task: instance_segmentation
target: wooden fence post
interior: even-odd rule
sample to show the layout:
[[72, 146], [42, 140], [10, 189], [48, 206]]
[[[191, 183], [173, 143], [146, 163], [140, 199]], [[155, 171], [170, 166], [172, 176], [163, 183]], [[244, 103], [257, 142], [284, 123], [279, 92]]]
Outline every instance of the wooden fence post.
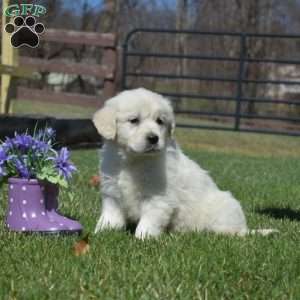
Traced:
[[116, 89], [116, 75], [117, 59], [116, 48], [105, 48], [104, 51], [102, 62], [110, 71], [108, 76], [104, 78], [103, 95], [103, 99], [106, 100], [110, 98], [115, 95]]
[[116, 83], [117, 79], [116, 76], [118, 60], [117, 51], [117, 44], [118, 36], [117, 32], [118, 27], [118, 23], [117, 23], [120, 5], [120, 0], [106, 0], [104, 1], [106, 13], [106, 22], [105, 31], [109, 31], [110, 33], [114, 34], [114, 47], [108, 47], [104, 48], [102, 63], [107, 67], [110, 71], [108, 76], [104, 78], [103, 92], [103, 96], [104, 100], [106, 100], [114, 96], [116, 92]]
[[[17, 66], [18, 62], [18, 56], [17, 49], [13, 48], [10, 42], [10, 35], [4, 30], [2, 30], [2, 47], [1, 64], [11, 66]], [[11, 75], [5, 74], [1, 74], [1, 88], [0, 109], [0, 113], [7, 113], [11, 111], [10, 101], [9, 97], [10, 91], [9, 91], [12, 79]], [[2, 23], [3, 29], [7, 22], [7, 18], [4, 13], [5, 10], [9, 4], [9, 0], [2, 0]]]

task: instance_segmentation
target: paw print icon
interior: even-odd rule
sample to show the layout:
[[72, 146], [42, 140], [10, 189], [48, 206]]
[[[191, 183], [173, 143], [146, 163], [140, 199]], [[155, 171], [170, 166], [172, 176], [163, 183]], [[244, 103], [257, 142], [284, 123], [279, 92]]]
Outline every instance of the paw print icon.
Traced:
[[13, 23], [6, 24], [5, 29], [6, 32], [11, 34], [11, 43], [13, 47], [18, 48], [22, 46], [27, 46], [33, 48], [37, 47], [39, 43], [39, 34], [42, 34], [45, 30], [45, 26], [41, 23], [36, 23], [34, 16], [28, 16], [24, 19], [21, 15], [14, 18]]

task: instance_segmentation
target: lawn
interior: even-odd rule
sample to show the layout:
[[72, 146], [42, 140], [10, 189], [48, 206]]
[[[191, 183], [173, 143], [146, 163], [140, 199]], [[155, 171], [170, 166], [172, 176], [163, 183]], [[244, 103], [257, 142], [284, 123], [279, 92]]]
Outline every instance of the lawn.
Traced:
[[300, 139], [276, 136], [193, 130], [178, 130], [177, 135], [185, 152], [207, 169], [222, 189], [229, 190], [241, 201], [251, 228], [276, 228], [280, 230], [280, 235], [267, 237], [257, 236], [250, 236], [243, 238], [201, 233], [163, 235], [157, 240], [139, 241], [130, 232], [107, 232], [93, 235], [93, 230], [100, 211], [100, 192], [89, 185], [89, 178], [97, 173], [98, 163], [97, 150], [73, 151], [73, 159], [80, 171], [74, 179], [72, 187], [73, 194], [62, 192], [60, 201], [62, 212], [80, 219], [85, 228], [85, 233], [90, 232], [90, 251], [87, 255], [75, 257], [72, 252], [72, 246], [79, 237], [69, 236], [39, 236], [8, 233], [4, 228], [4, 217], [6, 206], [6, 187], [1, 191], [0, 222], [0, 299], [129, 299], [300, 299], [300, 159]]

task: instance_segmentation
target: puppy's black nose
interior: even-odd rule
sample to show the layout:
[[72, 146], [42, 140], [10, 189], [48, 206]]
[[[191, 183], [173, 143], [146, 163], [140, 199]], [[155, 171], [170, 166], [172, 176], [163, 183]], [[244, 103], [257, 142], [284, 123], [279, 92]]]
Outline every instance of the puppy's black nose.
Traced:
[[159, 137], [157, 135], [153, 134], [149, 134], [147, 137], [148, 142], [153, 145], [157, 144], [158, 140], [159, 140]]

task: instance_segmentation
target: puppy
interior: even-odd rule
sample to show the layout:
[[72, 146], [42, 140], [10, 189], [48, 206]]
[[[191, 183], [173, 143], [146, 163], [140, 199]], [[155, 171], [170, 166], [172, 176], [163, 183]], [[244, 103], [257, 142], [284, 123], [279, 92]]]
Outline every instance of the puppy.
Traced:
[[[105, 140], [102, 152], [101, 177], [102, 193], [102, 212], [94, 232], [107, 229], [124, 229], [127, 223], [137, 223], [135, 236], [142, 239], [146, 237], [157, 237], [164, 231], [209, 231], [218, 233], [244, 235], [251, 232], [247, 227], [245, 216], [239, 203], [230, 192], [220, 191], [207, 172], [194, 162], [184, 155], [174, 139], [174, 133], [175, 123], [173, 110], [169, 102], [160, 95], [145, 89], [141, 88], [122, 92], [105, 103], [104, 107], [95, 113], [93, 121], [99, 133]], [[267, 234], [272, 230], [261, 230], [260, 233]]]

